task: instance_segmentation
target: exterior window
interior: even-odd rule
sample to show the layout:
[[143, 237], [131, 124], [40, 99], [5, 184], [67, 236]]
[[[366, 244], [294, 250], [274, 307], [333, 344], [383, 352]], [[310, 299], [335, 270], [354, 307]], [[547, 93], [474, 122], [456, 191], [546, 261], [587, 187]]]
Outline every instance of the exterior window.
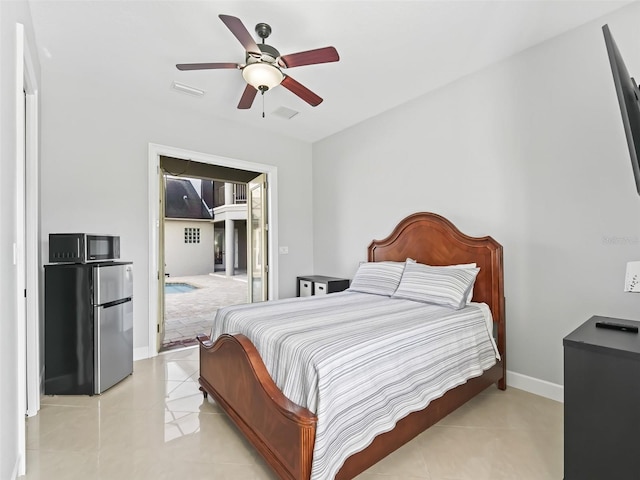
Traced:
[[184, 232], [184, 243], [200, 243], [200, 228], [192, 227], [185, 227]]

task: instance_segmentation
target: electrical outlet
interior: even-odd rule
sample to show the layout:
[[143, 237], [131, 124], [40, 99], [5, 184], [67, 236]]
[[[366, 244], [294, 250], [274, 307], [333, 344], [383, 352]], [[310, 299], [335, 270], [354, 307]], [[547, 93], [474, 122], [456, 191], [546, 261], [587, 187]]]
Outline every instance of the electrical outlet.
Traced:
[[289, 252], [288, 246], [280, 246], [279, 249], [279, 253], [282, 254], [288, 254]]

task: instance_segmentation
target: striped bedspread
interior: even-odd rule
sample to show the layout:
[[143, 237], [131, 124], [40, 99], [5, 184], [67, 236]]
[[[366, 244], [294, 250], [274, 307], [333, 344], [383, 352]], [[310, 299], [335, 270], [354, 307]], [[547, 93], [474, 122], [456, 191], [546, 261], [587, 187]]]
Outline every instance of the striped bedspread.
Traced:
[[472, 304], [460, 310], [383, 296], [347, 291], [324, 296], [286, 299], [261, 303], [231, 306], [218, 310], [212, 331], [212, 340], [224, 333], [241, 333], [247, 336], [256, 347], [274, 381], [287, 398], [315, 413], [318, 417], [311, 480], [325, 480], [334, 478], [346, 458], [368, 446], [378, 434], [391, 430], [399, 420], [411, 412], [423, 409], [433, 400], [494, 365], [497, 355], [489, 327], [491, 322], [489, 308], [483, 304]]

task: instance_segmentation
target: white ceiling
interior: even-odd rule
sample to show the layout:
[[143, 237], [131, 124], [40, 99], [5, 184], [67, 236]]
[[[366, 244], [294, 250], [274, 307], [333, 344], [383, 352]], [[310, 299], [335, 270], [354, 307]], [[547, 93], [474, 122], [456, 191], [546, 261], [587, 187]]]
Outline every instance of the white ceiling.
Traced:
[[[68, 72], [69, 78], [103, 91], [112, 86], [123, 86], [171, 109], [193, 109], [211, 116], [279, 133], [310, 142], [319, 140], [478, 70], [632, 2], [627, 1], [568, 0], [456, 1], [237, 1], [88, 1], [30, 0], [40, 62], [44, 72]], [[276, 87], [264, 95], [266, 118], [262, 119], [262, 99], [258, 94], [250, 111], [236, 108], [245, 85], [239, 70], [177, 71], [175, 63], [226, 62], [244, 63], [244, 48], [217, 16], [221, 13], [239, 17], [252, 35], [258, 22], [267, 22], [274, 29], [266, 43], [276, 47], [282, 55], [327, 46], [334, 46], [340, 54], [340, 62], [291, 68], [287, 73], [324, 99], [318, 107], [311, 107], [283, 87]], [[207, 91], [200, 99], [169, 88], [174, 80]], [[300, 112], [290, 120], [271, 115], [273, 111], [283, 106]]]

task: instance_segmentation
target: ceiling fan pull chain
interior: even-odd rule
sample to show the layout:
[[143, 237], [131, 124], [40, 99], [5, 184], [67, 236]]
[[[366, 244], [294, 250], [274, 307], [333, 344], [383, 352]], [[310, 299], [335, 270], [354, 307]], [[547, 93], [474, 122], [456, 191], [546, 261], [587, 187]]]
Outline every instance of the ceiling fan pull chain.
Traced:
[[262, 118], [265, 118], [264, 105], [264, 89], [262, 92]]

